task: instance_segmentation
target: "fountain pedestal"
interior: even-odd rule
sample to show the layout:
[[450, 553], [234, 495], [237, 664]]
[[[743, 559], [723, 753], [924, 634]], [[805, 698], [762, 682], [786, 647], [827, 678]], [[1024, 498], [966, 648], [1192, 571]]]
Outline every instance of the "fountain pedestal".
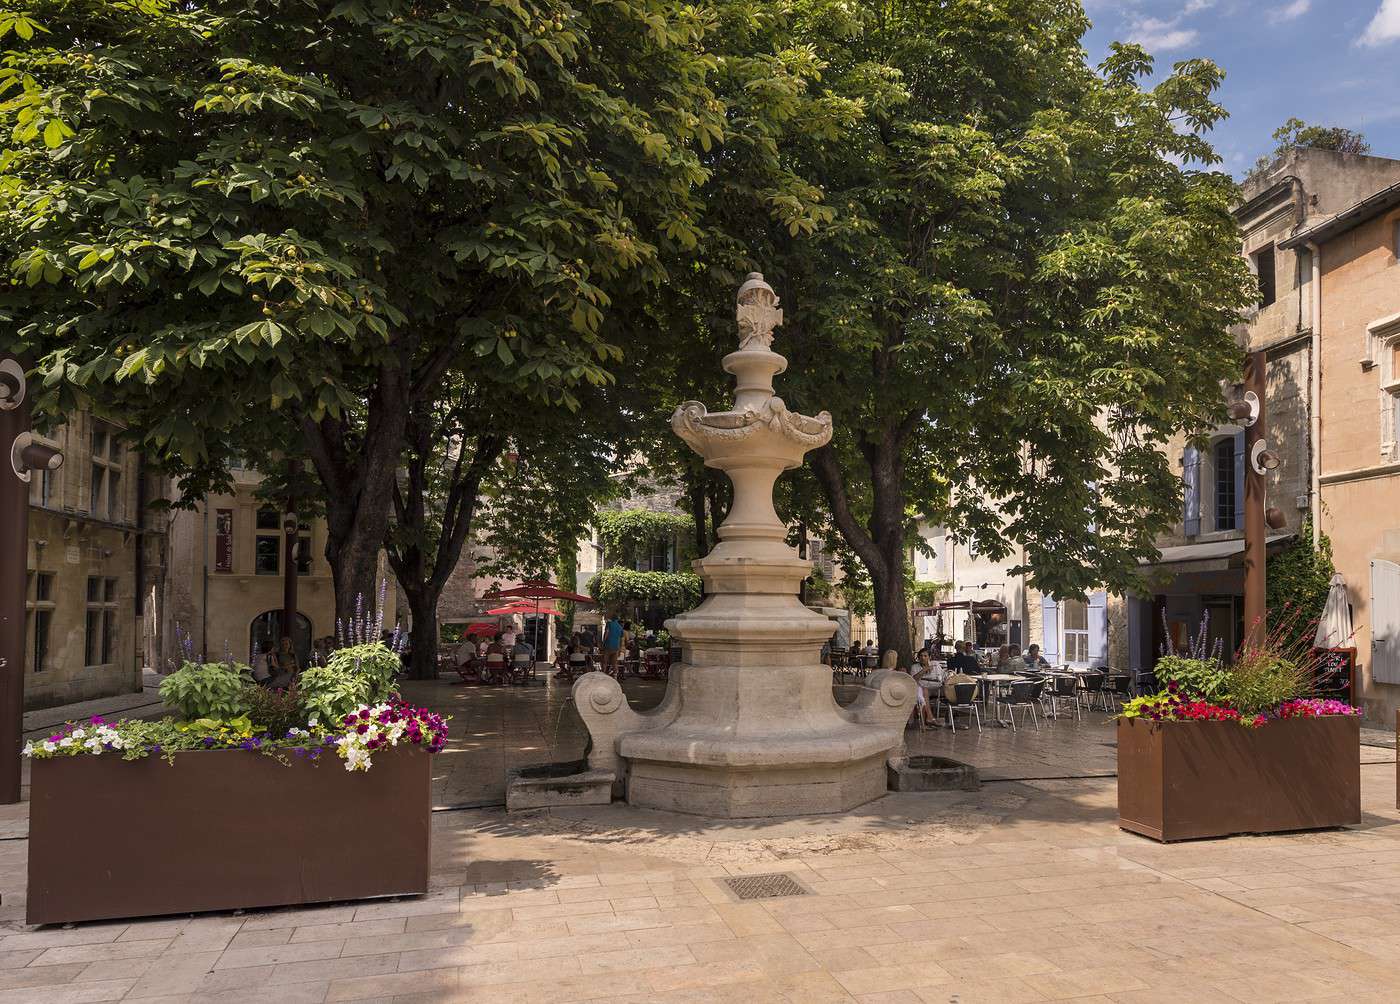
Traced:
[[773, 291], [756, 272], [741, 286], [738, 297], [739, 350], [724, 357], [722, 367], [737, 378], [733, 409], [711, 415], [700, 402], [685, 402], [674, 414], [671, 427], [712, 467], [724, 471], [734, 485], [734, 500], [714, 550], [693, 565], [705, 583], [706, 597], [699, 607], [667, 622], [666, 628], [682, 647], [682, 663], [671, 668], [666, 697], [654, 712], [631, 712], [616, 680], [599, 673], [587, 674], [574, 685], [575, 703], [593, 738], [590, 766], [626, 777], [626, 799], [632, 805], [731, 818], [843, 811], [880, 796], [887, 790], [886, 760], [903, 746], [903, 729], [915, 701], [913, 681], [905, 672], [875, 672], [854, 704], [841, 709], [832, 696], [830, 667], [820, 662], [820, 647], [834, 633], [832, 622], [799, 602], [799, 586], [813, 566], [785, 542], [786, 532], [773, 507], [772, 488], [783, 471], [800, 466], [805, 453], [830, 441], [831, 415], [805, 416], [791, 412], [774, 392], [772, 379], [786, 369], [787, 361], [769, 347], [783, 316]]

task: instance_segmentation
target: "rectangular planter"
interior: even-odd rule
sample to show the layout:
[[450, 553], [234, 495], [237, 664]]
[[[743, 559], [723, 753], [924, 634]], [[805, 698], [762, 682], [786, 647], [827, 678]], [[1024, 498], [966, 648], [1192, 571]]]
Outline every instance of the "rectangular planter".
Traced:
[[1122, 719], [1117, 723], [1119, 827], [1162, 841], [1337, 827], [1360, 822], [1359, 718], [1339, 716], [1272, 721], [1260, 728], [1247, 728], [1233, 722], [1200, 721], [1155, 723], [1141, 719]]
[[259, 753], [240, 750], [180, 752], [172, 765], [158, 755], [131, 762], [111, 754], [33, 760], [31, 778], [27, 923], [44, 924], [422, 894], [428, 889], [431, 822], [431, 754], [417, 746], [375, 752], [369, 772], [348, 772], [339, 758], [325, 752], [317, 762], [289, 755], [290, 765]]

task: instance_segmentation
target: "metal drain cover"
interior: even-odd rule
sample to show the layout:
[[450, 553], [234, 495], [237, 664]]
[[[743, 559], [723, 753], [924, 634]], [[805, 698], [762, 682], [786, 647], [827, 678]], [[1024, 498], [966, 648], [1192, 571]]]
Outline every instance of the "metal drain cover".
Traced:
[[787, 873], [773, 873], [771, 874], [747, 875], [723, 879], [724, 883], [739, 900], [754, 900], [809, 895], [811, 891]]

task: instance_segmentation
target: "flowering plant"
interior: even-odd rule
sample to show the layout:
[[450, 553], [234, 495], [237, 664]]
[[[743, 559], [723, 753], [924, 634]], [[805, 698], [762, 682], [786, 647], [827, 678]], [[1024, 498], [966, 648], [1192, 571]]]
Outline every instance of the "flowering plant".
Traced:
[[1124, 705], [1120, 718], [1144, 718], [1155, 722], [1204, 720], [1237, 722], [1247, 727], [1259, 727], [1274, 719], [1333, 716], [1359, 716], [1362, 711], [1345, 702], [1332, 699], [1304, 698], [1285, 701], [1268, 710], [1252, 713], [1243, 712], [1238, 708], [1184, 696], [1179, 692], [1175, 683], [1170, 683], [1166, 692], [1137, 698]]
[[344, 760], [347, 770], [368, 770], [371, 766], [372, 751], [398, 745], [401, 741], [427, 745], [430, 752], [436, 753], [446, 744], [447, 727], [444, 719], [439, 715], [398, 702], [387, 702], [371, 707], [363, 707], [343, 719], [344, 732], [334, 740], [339, 756]]
[[1347, 716], [1361, 716], [1362, 710], [1346, 702], [1334, 699], [1305, 698], [1288, 701], [1281, 704], [1272, 716], [1279, 719], [1320, 717], [1336, 715]]
[[445, 718], [425, 709], [416, 708], [396, 700], [373, 707], [362, 707], [337, 726], [323, 726], [314, 721], [287, 729], [281, 736], [258, 728], [244, 715], [230, 720], [200, 719], [192, 722], [132, 720], [110, 723], [97, 716], [85, 722], [69, 722], [41, 741], [25, 743], [23, 754], [35, 759], [118, 753], [126, 760], [141, 759], [156, 753], [172, 761], [175, 753], [184, 751], [241, 749], [266, 753], [284, 760], [287, 754], [316, 760], [326, 751], [346, 760], [346, 770], [369, 770], [371, 751], [404, 743], [426, 746], [431, 753], [441, 751], [449, 735]]

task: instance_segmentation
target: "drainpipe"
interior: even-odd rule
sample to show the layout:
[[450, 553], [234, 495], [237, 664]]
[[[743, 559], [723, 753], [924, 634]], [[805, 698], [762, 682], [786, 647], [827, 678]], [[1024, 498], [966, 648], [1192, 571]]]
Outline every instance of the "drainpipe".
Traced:
[[201, 609], [201, 661], [208, 662], [207, 637], [207, 612], [209, 592], [209, 507], [207, 497], [202, 504], [203, 511], [202, 532], [202, 586]]
[[1322, 374], [1321, 343], [1322, 308], [1321, 303], [1321, 248], [1316, 242], [1308, 242], [1311, 260], [1310, 347], [1311, 356], [1309, 401], [1310, 407], [1310, 513], [1312, 524], [1312, 542], [1315, 549], [1319, 545], [1321, 533], [1320, 518], [1321, 415], [1320, 404]]

